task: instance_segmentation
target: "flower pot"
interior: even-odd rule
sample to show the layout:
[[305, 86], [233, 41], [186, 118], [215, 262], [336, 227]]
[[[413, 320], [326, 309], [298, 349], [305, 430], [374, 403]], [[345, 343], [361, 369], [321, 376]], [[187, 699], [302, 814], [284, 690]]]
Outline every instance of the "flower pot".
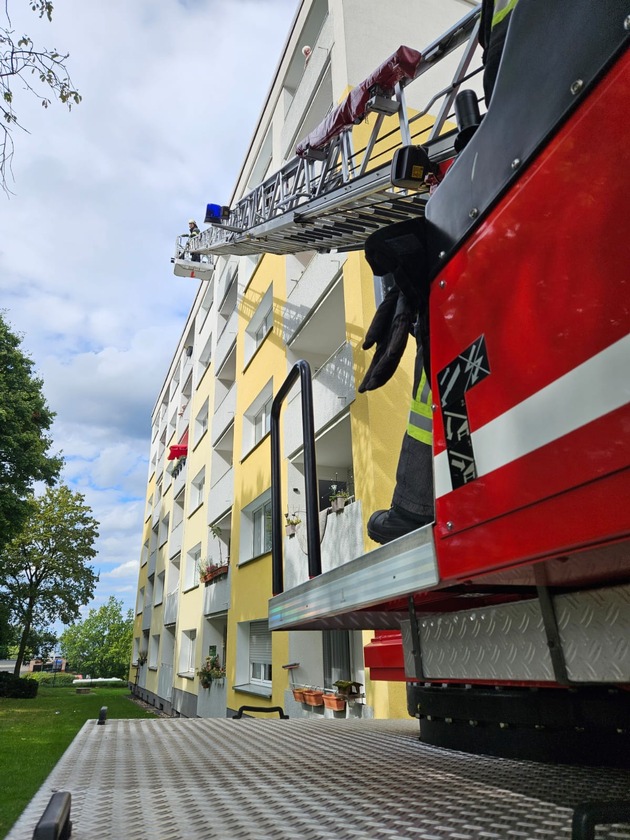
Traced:
[[347, 501], [345, 497], [336, 497], [331, 500], [331, 510], [334, 512], [341, 512], [344, 508]]
[[343, 711], [345, 708], [346, 702], [344, 698], [336, 695], [332, 695], [324, 694], [323, 698], [324, 706], [329, 709], [336, 711]]
[[296, 527], [297, 526], [289, 524], [285, 526], [286, 535], [290, 538], [295, 536], [296, 531]]
[[227, 575], [230, 567], [226, 564], [221, 566], [220, 566], [202, 576], [201, 579], [206, 585], [223, 576]]
[[292, 691], [294, 699], [299, 702], [305, 702], [304, 693], [305, 689], [301, 688], [293, 688]]
[[324, 695], [323, 691], [315, 690], [307, 690], [303, 692], [304, 702], [308, 705], [316, 707], [322, 706], [324, 702]]

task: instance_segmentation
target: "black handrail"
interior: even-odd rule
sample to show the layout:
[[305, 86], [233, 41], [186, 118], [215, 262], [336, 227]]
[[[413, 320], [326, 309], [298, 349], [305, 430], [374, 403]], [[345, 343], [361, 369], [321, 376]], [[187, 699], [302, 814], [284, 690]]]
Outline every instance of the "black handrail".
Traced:
[[280, 417], [281, 406], [299, 375], [301, 384], [302, 425], [304, 449], [306, 524], [307, 538], [308, 568], [309, 579], [321, 574], [321, 559], [319, 525], [318, 492], [315, 451], [315, 442], [311, 370], [307, 360], [298, 360], [292, 368], [272, 403], [270, 423], [271, 429], [271, 490], [272, 512], [272, 590], [274, 597], [284, 591], [282, 521]]

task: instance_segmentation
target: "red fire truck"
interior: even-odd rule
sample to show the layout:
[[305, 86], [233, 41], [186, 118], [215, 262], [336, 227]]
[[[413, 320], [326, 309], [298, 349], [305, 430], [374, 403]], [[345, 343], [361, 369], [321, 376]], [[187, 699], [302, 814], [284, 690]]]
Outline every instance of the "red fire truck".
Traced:
[[[320, 575], [313, 457], [309, 455], [308, 371], [298, 363], [274, 401], [272, 416], [274, 543], [274, 595], [268, 608], [271, 629], [368, 628], [378, 631], [364, 653], [372, 679], [407, 681], [409, 713], [420, 718], [420, 738], [432, 744], [505, 756], [627, 766], [630, 747], [630, 248], [627, 226], [630, 90], [630, 8], [625, 0], [557, 0], [553, 4], [522, 0], [513, 13], [492, 102], [475, 133], [451, 165], [456, 134], [435, 130], [423, 145], [431, 158], [449, 172], [429, 198], [423, 191], [392, 192], [389, 168], [361, 166], [354, 180], [346, 159], [351, 127], [371, 109], [380, 116], [402, 110], [405, 86], [466, 37], [475, 38], [476, 11], [423, 53], [408, 50], [383, 65], [297, 147], [309, 167], [323, 160], [322, 180], [333, 170], [337, 179], [325, 190], [298, 158], [232, 209], [216, 208], [216, 228], [202, 253], [292, 252], [309, 248], [358, 247], [376, 217], [361, 213], [369, 195], [386, 189], [390, 217], [426, 216], [432, 277], [430, 316], [436, 522]], [[278, 416], [285, 396], [299, 375], [303, 392], [310, 581], [283, 592]], [[403, 144], [413, 147], [413, 136], [400, 120]]]

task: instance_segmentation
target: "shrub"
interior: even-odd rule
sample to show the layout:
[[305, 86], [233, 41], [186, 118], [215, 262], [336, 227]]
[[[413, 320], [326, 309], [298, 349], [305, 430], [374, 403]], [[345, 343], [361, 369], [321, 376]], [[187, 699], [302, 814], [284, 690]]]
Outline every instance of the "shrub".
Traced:
[[17, 677], [10, 673], [2, 672], [0, 675], [0, 697], [23, 699], [33, 698], [37, 696], [39, 685], [37, 681], [26, 678]]
[[64, 672], [57, 672], [53, 674], [52, 672], [37, 672], [35, 673], [29, 674], [28, 678], [37, 682], [41, 685], [49, 687], [53, 686], [58, 687], [71, 687], [74, 679], [76, 679], [76, 675]]

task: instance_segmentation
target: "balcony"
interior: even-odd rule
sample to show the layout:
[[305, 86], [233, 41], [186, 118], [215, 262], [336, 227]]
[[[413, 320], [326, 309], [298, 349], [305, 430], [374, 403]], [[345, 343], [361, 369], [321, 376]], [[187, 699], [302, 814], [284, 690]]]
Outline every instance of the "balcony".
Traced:
[[152, 605], [145, 603], [143, 608], [142, 619], [142, 630], [145, 631], [150, 630], [151, 625], [152, 611]]
[[224, 614], [229, 609], [230, 603], [231, 577], [231, 571], [228, 574], [218, 578], [211, 582], [206, 584], [204, 594], [204, 616], [210, 616], [220, 614]]
[[[351, 345], [346, 341], [324, 364], [312, 377], [315, 433], [321, 430], [346, 410], [350, 403], [355, 399], [356, 393]], [[294, 453], [302, 447], [301, 395], [298, 383], [287, 406], [284, 426], [285, 432], [285, 447], [288, 454]]]
[[183, 533], [183, 521], [182, 521], [172, 529], [168, 546], [168, 553], [169, 559], [181, 552]]
[[220, 404], [215, 409], [212, 424], [212, 444], [214, 445], [225, 431], [234, 418], [236, 409], [236, 384], [233, 384], [227, 392]]
[[290, 344], [296, 333], [315, 306], [323, 297], [332, 280], [337, 276], [345, 261], [344, 255], [338, 254], [331, 255], [317, 254], [309, 263], [299, 279], [288, 279], [288, 294], [283, 316], [284, 341]]
[[329, 54], [334, 42], [333, 23], [329, 15], [324, 22], [316, 42], [312, 44], [313, 50], [300, 81], [298, 85], [284, 121], [281, 138], [281, 147], [286, 158], [291, 158], [294, 153], [294, 145], [302, 138], [295, 136], [304, 119], [305, 113], [310, 109], [325, 72], [329, 64]]
[[208, 519], [209, 523], [215, 521], [227, 510], [231, 507], [234, 496], [234, 471], [231, 466], [216, 482], [210, 489], [207, 505]]
[[218, 370], [220, 369], [236, 339], [238, 314], [235, 308], [230, 315], [218, 339], [215, 352], [215, 369]]
[[163, 622], [165, 626], [168, 626], [176, 624], [178, 615], [178, 598], [179, 592], [176, 590], [167, 595], [164, 610]]

